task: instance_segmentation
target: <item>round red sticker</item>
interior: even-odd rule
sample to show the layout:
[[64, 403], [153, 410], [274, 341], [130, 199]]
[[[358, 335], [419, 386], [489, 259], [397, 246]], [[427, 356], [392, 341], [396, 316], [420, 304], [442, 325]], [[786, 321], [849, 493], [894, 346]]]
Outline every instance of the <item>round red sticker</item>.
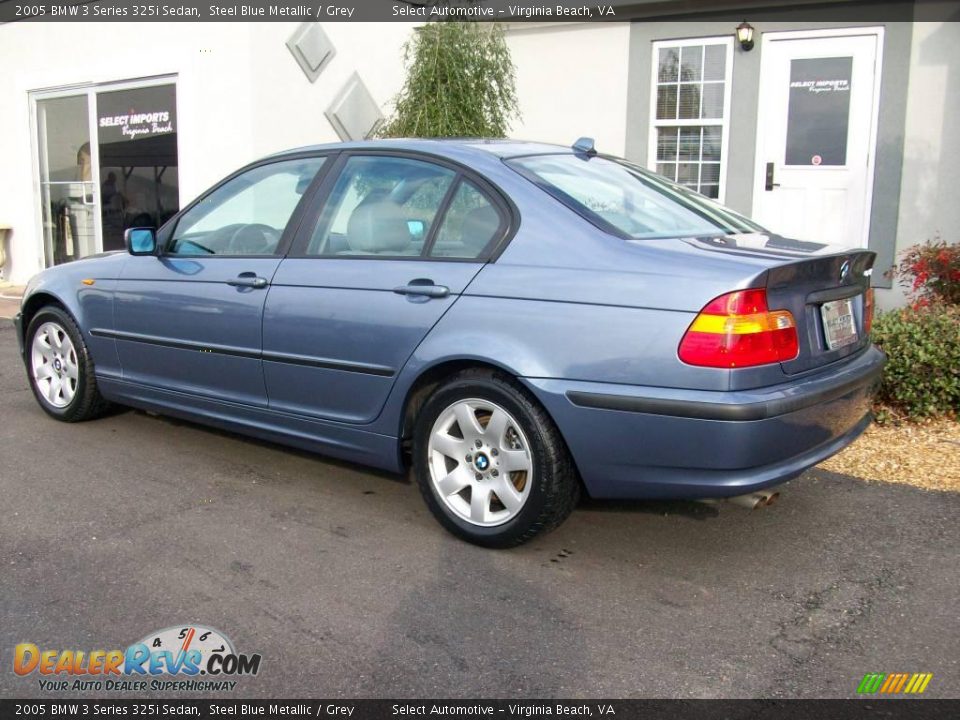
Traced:
[[814, 155], [811, 159], [811, 163], [816, 166], [817, 166], [821, 165], [822, 161], [822, 157], [819, 155]]

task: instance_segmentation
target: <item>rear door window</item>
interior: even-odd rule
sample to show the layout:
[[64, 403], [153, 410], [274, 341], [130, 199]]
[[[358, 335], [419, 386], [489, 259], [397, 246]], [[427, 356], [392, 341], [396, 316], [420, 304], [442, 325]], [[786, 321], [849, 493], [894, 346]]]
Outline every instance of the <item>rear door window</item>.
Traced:
[[423, 255], [426, 242], [457, 176], [454, 170], [429, 162], [403, 157], [381, 156], [355, 156], [348, 159], [334, 187], [307, 246], [306, 255], [331, 257], [350, 256], [399, 257]]
[[430, 257], [444, 258], [474, 259], [485, 255], [499, 236], [504, 224], [504, 219], [489, 198], [470, 181], [462, 180], [456, 190], [428, 253]]

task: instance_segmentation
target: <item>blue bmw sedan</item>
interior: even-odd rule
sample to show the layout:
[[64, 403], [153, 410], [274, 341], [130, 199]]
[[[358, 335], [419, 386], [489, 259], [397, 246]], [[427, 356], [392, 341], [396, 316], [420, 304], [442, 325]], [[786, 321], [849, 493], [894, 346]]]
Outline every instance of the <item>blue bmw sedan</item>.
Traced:
[[441, 524], [462, 539], [489, 547], [515, 546], [564, 521], [582, 492], [601, 498], [733, 499], [753, 507], [771, 502], [781, 484], [848, 445], [870, 424], [871, 397], [885, 358], [870, 342], [872, 252], [781, 238], [729, 209], [621, 159], [600, 155], [586, 138], [569, 147], [506, 141], [383, 141], [317, 146], [273, 155], [241, 169], [198, 198], [162, 227], [127, 230], [127, 249], [47, 269], [30, 280], [16, 323], [29, 381], [41, 409], [67, 423], [95, 418], [113, 404], [142, 408], [217, 426], [399, 473], [411, 469], [428, 506]]

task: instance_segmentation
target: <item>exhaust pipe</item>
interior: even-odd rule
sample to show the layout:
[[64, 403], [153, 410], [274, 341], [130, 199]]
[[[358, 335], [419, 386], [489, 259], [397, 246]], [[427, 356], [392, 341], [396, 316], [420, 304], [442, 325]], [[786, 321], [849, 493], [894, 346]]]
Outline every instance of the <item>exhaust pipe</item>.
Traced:
[[780, 496], [779, 491], [769, 491], [765, 492], [751, 493], [743, 495], [719, 499], [710, 498], [699, 501], [707, 504], [716, 505], [722, 502], [726, 502], [753, 510], [772, 505], [777, 502]]
[[760, 493], [751, 493], [749, 494], [727, 498], [727, 502], [741, 506], [753, 510], [764, 507], [774, 502], [779, 493], [770, 494]]

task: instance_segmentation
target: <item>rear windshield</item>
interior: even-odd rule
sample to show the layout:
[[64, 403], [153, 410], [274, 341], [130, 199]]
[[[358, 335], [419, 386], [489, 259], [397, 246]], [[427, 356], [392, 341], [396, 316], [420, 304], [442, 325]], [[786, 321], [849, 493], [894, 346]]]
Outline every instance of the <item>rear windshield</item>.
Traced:
[[569, 154], [520, 157], [508, 160], [508, 165], [602, 229], [625, 238], [642, 239], [764, 232], [763, 228], [744, 217], [689, 189], [626, 162], [602, 157]]

